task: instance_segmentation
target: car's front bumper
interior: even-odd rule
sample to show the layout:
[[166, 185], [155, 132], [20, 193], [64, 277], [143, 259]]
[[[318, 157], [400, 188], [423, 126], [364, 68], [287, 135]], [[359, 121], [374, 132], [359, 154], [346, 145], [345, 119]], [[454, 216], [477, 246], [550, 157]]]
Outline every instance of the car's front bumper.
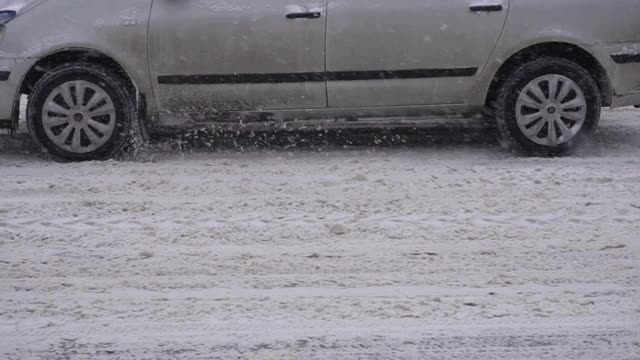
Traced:
[[640, 42], [626, 42], [620, 43], [597, 45], [590, 47], [591, 52], [595, 55], [608, 72], [613, 90], [612, 107], [616, 107], [640, 105]]

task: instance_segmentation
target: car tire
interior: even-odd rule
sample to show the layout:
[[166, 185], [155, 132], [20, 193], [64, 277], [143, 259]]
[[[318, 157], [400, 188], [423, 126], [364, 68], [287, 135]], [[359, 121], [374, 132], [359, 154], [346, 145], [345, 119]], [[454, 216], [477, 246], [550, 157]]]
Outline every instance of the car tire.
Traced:
[[138, 124], [135, 93], [123, 78], [114, 72], [97, 65], [86, 63], [75, 63], [62, 65], [50, 71], [38, 81], [29, 97], [27, 112], [27, 122], [32, 136], [44, 151], [58, 159], [66, 161], [84, 161], [109, 159], [120, 152], [134, 138], [132, 128]]
[[493, 108], [501, 138], [501, 143], [505, 148], [518, 154], [532, 156], [560, 156], [569, 154], [593, 135], [598, 125], [601, 114], [601, 95], [597, 84], [591, 75], [577, 63], [563, 58], [543, 57], [524, 64], [515, 69], [500, 88]]

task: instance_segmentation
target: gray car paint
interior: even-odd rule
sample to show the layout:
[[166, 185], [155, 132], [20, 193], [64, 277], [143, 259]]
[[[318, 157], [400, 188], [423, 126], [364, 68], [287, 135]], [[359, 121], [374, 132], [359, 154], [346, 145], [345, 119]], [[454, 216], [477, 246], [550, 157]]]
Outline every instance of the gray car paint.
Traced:
[[[199, 84], [171, 85], [158, 84], [157, 77], [163, 75], [228, 74], [255, 74], [325, 72], [325, 4], [308, 3], [301, 6], [290, 6], [290, 0], [236, 0], [231, 3], [205, 0], [178, 1], [172, 0], [154, 0], [149, 34], [150, 70], [160, 109], [167, 112], [187, 111], [191, 112], [264, 109], [326, 108], [326, 86], [324, 82], [271, 84]], [[290, 20], [285, 17], [287, 12], [302, 12], [312, 10], [322, 13], [322, 18], [315, 20], [300, 19]]]
[[471, 90], [498, 41], [504, 25], [508, 10], [506, 1], [496, 0], [495, 3], [504, 5], [505, 9], [499, 12], [479, 13], [469, 11], [469, 2], [465, 0], [394, 0], [330, 0], [327, 31], [327, 70], [365, 70], [438, 69], [473, 67], [480, 69], [474, 77], [450, 77], [418, 79], [351, 81], [328, 82], [329, 106], [334, 107], [417, 105], [462, 104], [469, 98]]

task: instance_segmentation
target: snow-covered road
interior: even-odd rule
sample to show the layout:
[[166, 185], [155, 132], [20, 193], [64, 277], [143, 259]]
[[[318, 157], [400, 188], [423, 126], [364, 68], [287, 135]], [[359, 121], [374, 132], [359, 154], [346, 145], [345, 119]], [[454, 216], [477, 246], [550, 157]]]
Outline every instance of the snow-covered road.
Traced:
[[561, 159], [519, 159], [479, 140], [449, 146], [373, 147], [218, 153], [162, 154], [150, 162], [121, 162], [61, 164], [11, 150], [0, 153], [0, 358], [7, 359], [281, 359], [531, 359], [640, 360], [640, 111], [607, 112], [595, 144], [575, 156]]

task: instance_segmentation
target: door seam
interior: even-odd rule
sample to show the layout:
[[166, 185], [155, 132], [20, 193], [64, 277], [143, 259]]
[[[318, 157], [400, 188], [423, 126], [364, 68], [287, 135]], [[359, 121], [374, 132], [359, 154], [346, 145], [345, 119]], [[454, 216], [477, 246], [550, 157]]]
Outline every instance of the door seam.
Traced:
[[[325, 38], [324, 45], [324, 73], [326, 78], [327, 74], [327, 70], [328, 42], [327, 44], [328, 36], [328, 28], [329, 6], [329, 1], [331, 0], [326, 0], [325, 5], [325, 33], [324, 40]], [[326, 103], [325, 108], [330, 108], [329, 102], [328, 85], [328, 81], [325, 80], [325, 89]]]
[[[151, 56], [150, 30], [154, 4], [154, 0], [151, 0], [147, 22], [146, 40], [147, 62], [147, 72], [149, 77], [150, 85], [150, 89], [151, 95], [153, 99], [154, 105], [154, 109], [160, 114], [161, 105], [159, 102], [156, 92], [155, 86], [153, 72], [151, 64], [152, 63]], [[145, 114], [146, 118], [150, 114]], [[147, 108], [148, 106], [148, 100], [147, 102]], [[146, 120], [149, 121], [149, 119]]]

